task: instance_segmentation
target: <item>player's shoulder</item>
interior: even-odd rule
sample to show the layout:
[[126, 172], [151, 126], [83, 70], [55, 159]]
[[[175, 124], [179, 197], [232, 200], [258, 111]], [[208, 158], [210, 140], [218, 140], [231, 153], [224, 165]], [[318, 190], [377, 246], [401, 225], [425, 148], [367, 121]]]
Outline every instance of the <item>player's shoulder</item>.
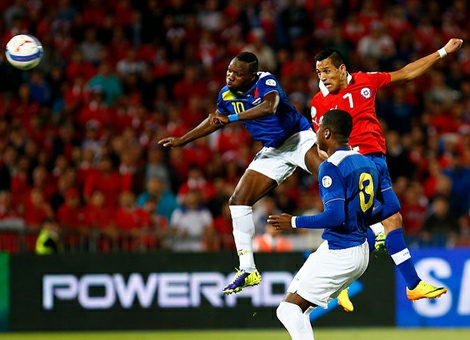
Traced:
[[311, 102], [311, 106], [321, 107], [324, 106], [326, 101], [328, 101], [331, 96], [326, 96], [322, 94], [322, 91], [319, 91], [312, 97]]
[[357, 82], [372, 81], [370, 80], [381, 79], [387, 79], [391, 78], [388, 72], [366, 72], [360, 71], [351, 74], [353, 79]]
[[338, 150], [332, 154], [326, 161], [336, 167], [348, 157], [355, 156], [362, 156], [357, 151], [351, 150]]
[[231, 91], [229, 89], [227, 85], [224, 86], [224, 88], [223, 86], [219, 92], [218, 99], [219, 104], [221, 102], [232, 100], [233, 100], [236, 98], [235, 94]]
[[278, 86], [278, 81], [274, 75], [269, 72], [258, 72], [258, 76], [257, 85], [260, 86], [274, 87]]

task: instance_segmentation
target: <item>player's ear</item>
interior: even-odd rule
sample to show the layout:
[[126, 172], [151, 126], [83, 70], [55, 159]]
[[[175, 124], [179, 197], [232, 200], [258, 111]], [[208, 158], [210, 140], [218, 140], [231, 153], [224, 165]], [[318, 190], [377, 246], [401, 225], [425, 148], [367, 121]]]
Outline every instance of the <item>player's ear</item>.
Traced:
[[325, 128], [324, 131], [324, 136], [325, 140], [328, 140], [331, 136], [331, 131], [327, 128]]
[[340, 73], [340, 77], [342, 78], [346, 77], [346, 75], [347, 73], [345, 64], [341, 64], [339, 68]]

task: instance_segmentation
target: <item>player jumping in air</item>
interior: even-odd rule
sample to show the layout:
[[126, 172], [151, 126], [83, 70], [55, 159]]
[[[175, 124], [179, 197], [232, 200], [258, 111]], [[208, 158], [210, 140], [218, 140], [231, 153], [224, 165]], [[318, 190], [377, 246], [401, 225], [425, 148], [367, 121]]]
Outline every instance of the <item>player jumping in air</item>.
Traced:
[[[380, 172], [380, 188], [385, 206], [400, 208], [400, 204], [396, 195], [392, 189], [392, 184], [386, 161], [386, 148], [385, 137], [375, 111], [375, 98], [378, 90], [390, 84], [413, 80], [426, 72], [433, 64], [447, 55], [456, 51], [462, 46], [463, 40], [454, 38], [449, 40], [445, 46], [437, 51], [413, 62], [394, 72], [348, 73], [347, 69], [342, 56], [336, 49], [325, 49], [316, 55], [316, 72], [320, 81], [320, 92], [313, 97], [311, 103], [311, 112], [314, 130], [317, 130], [321, 116], [327, 111], [333, 109], [339, 109], [349, 111], [353, 119], [353, 130], [348, 144], [362, 154], [373, 160]], [[402, 215], [398, 212], [382, 222], [386, 234], [385, 246], [406, 282], [408, 298], [413, 301], [423, 298], [437, 298], [448, 291], [445, 287], [436, 287], [421, 280], [416, 271], [409, 251], [405, 243], [402, 226]], [[353, 306], [345, 292], [339, 298], [339, 302], [345, 310], [352, 311]]]
[[320, 195], [325, 209], [322, 213], [311, 216], [294, 216], [286, 214], [268, 216], [268, 220], [276, 229], [287, 230], [294, 228], [325, 228], [322, 236], [324, 240], [317, 250], [311, 254], [295, 276], [287, 291], [286, 296], [277, 309], [277, 316], [294, 340], [314, 339], [309, 314], [317, 306], [327, 308], [329, 302], [365, 272], [369, 262], [369, 246], [367, 240], [367, 232], [373, 217], [377, 222], [394, 213], [385, 209], [374, 211], [374, 201], [379, 185], [379, 172], [373, 161], [355, 151], [351, 150], [348, 144], [348, 138], [353, 128], [352, 119], [348, 112], [341, 110], [332, 110], [325, 113], [320, 121], [317, 133], [319, 148], [328, 154], [328, 159], [321, 164], [318, 172]]
[[166, 147], [176, 147], [183, 146], [196, 139], [210, 134], [228, 124], [239, 121], [246, 127], [254, 139], [262, 143], [263, 147], [257, 154], [242, 176], [229, 200], [234, 239], [239, 257], [240, 267], [235, 276], [234, 280], [223, 289], [224, 294], [237, 293], [245, 287], [259, 285], [261, 277], [256, 267], [253, 254], [253, 240], [255, 229], [253, 218], [252, 206], [291, 175], [297, 167], [316, 175], [321, 160], [315, 147], [316, 137], [307, 119], [303, 116], [288, 102], [288, 98], [275, 77], [267, 72], [258, 72], [258, 58], [251, 52], [242, 52], [230, 62], [226, 75], [226, 85], [220, 90], [216, 110], [197, 126], [181, 137], [166, 137], [158, 142]]

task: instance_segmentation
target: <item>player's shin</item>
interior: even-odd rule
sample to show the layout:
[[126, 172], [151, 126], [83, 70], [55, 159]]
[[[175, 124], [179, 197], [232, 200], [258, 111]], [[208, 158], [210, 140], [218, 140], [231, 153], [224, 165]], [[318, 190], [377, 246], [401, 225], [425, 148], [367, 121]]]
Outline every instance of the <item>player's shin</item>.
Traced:
[[406, 282], [407, 287], [410, 289], [414, 289], [417, 285], [419, 283], [420, 279], [417, 273], [409, 251], [404, 241], [403, 228], [393, 230], [387, 234], [385, 242], [386, 247], [388, 251], [399, 270]]
[[240, 269], [250, 273], [256, 270], [253, 253], [253, 237], [255, 232], [255, 228], [253, 220], [252, 206], [233, 205], [229, 206], [231, 212], [233, 228], [233, 234], [236, 247], [239, 257], [240, 265]]

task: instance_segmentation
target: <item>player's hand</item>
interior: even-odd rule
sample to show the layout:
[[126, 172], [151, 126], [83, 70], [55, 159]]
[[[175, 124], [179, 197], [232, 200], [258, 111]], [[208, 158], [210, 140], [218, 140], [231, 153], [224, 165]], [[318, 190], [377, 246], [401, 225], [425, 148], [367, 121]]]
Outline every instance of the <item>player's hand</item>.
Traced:
[[176, 137], [167, 137], [158, 141], [158, 144], [162, 145], [165, 147], [176, 147], [181, 145], [180, 140], [180, 138]]
[[463, 40], [458, 38], [451, 38], [444, 47], [446, 51], [447, 54], [453, 53], [454, 52], [461, 48], [463, 44]]
[[229, 123], [231, 123], [230, 122], [227, 116], [222, 114], [214, 113], [210, 113], [209, 116], [209, 123], [212, 125], [225, 125]]
[[292, 220], [292, 215], [283, 213], [284, 214], [278, 215], [269, 215], [267, 221], [269, 223], [276, 229], [279, 230], [288, 230], [292, 229], [291, 218]]

